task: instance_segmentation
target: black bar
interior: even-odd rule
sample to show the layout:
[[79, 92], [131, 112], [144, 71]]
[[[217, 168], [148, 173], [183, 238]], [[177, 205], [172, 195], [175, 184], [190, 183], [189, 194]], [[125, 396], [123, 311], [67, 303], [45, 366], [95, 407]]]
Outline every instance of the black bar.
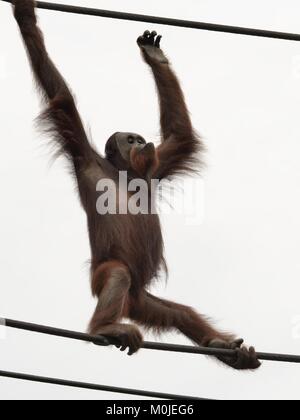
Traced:
[[[105, 346], [119, 344], [102, 336], [93, 336], [86, 334], [45, 326], [7, 319], [0, 319], [0, 325], [12, 328], [55, 336], [89, 342], [101, 346]], [[190, 346], [149, 342], [144, 342], [142, 348], [151, 350], [175, 352], [191, 354], [197, 354], [216, 357], [221, 356], [233, 356], [237, 353], [233, 350], [218, 349], [194, 346]], [[300, 356], [296, 355], [291, 355], [267, 353], [257, 353], [258, 358], [262, 361], [273, 361], [289, 363], [300, 363]]]
[[[139, 22], [141, 22], [179, 27], [226, 33], [243, 35], [286, 40], [293, 41], [300, 41], [300, 34], [286, 33], [282, 32], [248, 28], [242, 27], [238, 27], [227, 25], [214, 24], [201, 22], [176, 19], [152, 16], [122, 12], [91, 8], [69, 5], [60, 4], [37, 1], [37, 7], [43, 9], [85, 15], [94, 16]], [[11, 0], [3, 0], [1, 1], [11, 2]]]
[[77, 388], [108, 392], [131, 395], [148, 397], [153, 398], [171, 400], [206, 400], [204, 399], [190, 396], [186, 396], [171, 394], [148, 391], [139, 390], [108, 386], [88, 383], [78, 382], [54, 378], [50, 378], [19, 373], [3, 371], [0, 371], [0, 377], [2, 377], [26, 381], [70, 387]]

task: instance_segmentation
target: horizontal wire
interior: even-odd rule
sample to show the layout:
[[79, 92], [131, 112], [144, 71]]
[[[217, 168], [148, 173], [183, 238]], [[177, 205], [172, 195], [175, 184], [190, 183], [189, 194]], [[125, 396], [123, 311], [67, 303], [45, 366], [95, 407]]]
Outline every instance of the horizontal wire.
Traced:
[[77, 332], [36, 324], [7, 319], [0, 318], [0, 325], [11, 328], [17, 329], [49, 335], [81, 341], [89, 342], [101, 346], [108, 346], [112, 344], [105, 337], [99, 336], [95, 337], [84, 333]]
[[[208, 23], [161, 17], [130, 13], [91, 8], [69, 5], [37, 1], [36, 4], [38, 8], [69, 13], [117, 19], [122, 20], [141, 22], [187, 28], [226, 33], [260, 37], [286, 40], [293, 41], [300, 41], [300, 34], [287, 33], [283, 32], [256, 29], [226, 25]], [[11, 3], [11, 0], [1, 0], [3, 1]]]
[[87, 383], [46, 377], [25, 374], [13, 372], [0, 371], [0, 377], [40, 383], [56, 385], [77, 388], [108, 392], [115, 393], [147, 397], [151, 398], [171, 400], [207, 400], [202, 398], [164, 393], [132, 389]]
[[[9, 319], [0, 318], [0, 325], [12, 328], [54, 336], [88, 342], [101, 346], [117, 345], [119, 344], [117, 340], [109, 339], [107, 337], [97, 336], [92, 336], [87, 334], [61, 329]], [[191, 354], [197, 354], [216, 357], [233, 357], [237, 354], [235, 350], [217, 349], [204, 347], [169, 344], [150, 342], [144, 342], [142, 347], [143, 349], [173, 352]], [[300, 356], [296, 355], [291, 355], [271, 353], [257, 353], [258, 360], [267, 361], [291, 363], [300, 363]]]

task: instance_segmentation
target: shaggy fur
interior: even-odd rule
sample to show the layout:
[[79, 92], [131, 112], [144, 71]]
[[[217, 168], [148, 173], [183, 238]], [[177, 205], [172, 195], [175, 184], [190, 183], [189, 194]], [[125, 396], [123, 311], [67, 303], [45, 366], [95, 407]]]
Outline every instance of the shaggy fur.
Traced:
[[[96, 211], [97, 194], [96, 187], [99, 180], [106, 178], [113, 180], [119, 190], [118, 176], [123, 164], [128, 167], [131, 178], [141, 176], [147, 181], [195, 172], [201, 165], [201, 153], [204, 149], [203, 143], [194, 131], [179, 82], [159, 44], [161, 38], [148, 32], [138, 39], [138, 43], [146, 63], [150, 66], [156, 83], [160, 106], [162, 140], [157, 150], [151, 142], [140, 152], [132, 148], [128, 162], [122, 161], [118, 144], [113, 135], [107, 146], [108, 153], [104, 158], [90, 144], [76, 107], [74, 99], [66, 83], [47, 54], [42, 34], [37, 25], [34, 0], [13, 0], [14, 11], [38, 86], [47, 107], [40, 118], [61, 151], [70, 161], [77, 181], [81, 202], [87, 214], [88, 226], [92, 258], [91, 268], [92, 288], [93, 295], [97, 297], [98, 303], [90, 323], [89, 332], [93, 334], [101, 334], [111, 338], [124, 350], [129, 347], [129, 354], [133, 354], [141, 347], [143, 338], [137, 326], [120, 323], [123, 318], [128, 318], [147, 328], [160, 332], [174, 329], [182, 333], [198, 345], [207, 345], [211, 343], [228, 348], [239, 347], [232, 335], [223, 333], [215, 329], [205, 318], [188, 307], [154, 297], [147, 292], [147, 288], [165, 267], [164, 248], [159, 217], [155, 214], [145, 215], [120, 214], [100, 216]], [[223, 362], [237, 369], [253, 369], [259, 366], [254, 350], [241, 349], [237, 357]]]

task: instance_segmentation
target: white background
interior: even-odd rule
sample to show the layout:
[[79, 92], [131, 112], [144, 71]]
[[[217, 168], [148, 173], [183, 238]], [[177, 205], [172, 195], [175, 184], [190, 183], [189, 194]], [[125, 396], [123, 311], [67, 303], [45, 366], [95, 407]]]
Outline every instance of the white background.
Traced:
[[[156, 29], [164, 35], [163, 46], [172, 61], [184, 88], [194, 124], [203, 136], [208, 147], [207, 166], [205, 173], [205, 222], [200, 226], [187, 226], [183, 217], [166, 217], [163, 222], [170, 273], [169, 283], [155, 286], [156, 293], [190, 305], [214, 318], [220, 327], [236, 332], [262, 351], [300, 354], [300, 257], [300, 129], [299, 116], [300, 100], [299, 43], [246, 37], [73, 15], [39, 10], [40, 21], [51, 55], [76, 93], [80, 110], [99, 149], [103, 151], [106, 139], [115, 131], [137, 131], [150, 140], [158, 140], [158, 110], [154, 87], [149, 72], [140, 57], [135, 40], [146, 29]], [[40, 108], [22, 43], [8, 4], [0, 2], [0, 189], [1, 193], [0, 224], [0, 316], [84, 331], [95, 306], [90, 294], [88, 270], [89, 250], [85, 219], [63, 160], [56, 161], [51, 167], [47, 142], [32, 126]], [[0, 342], [0, 369], [128, 387], [222, 399], [299, 399], [300, 366], [266, 362], [260, 371], [253, 374], [232, 372], [201, 356], [170, 354], [142, 350], [136, 357], [128, 358], [114, 349], [102, 349], [76, 342], [9, 330]], [[130, 0], [69, 0], [73, 4], [133, 12], [292, 32], [299, 32], [300, 6], [298, 0], [185, 0], [144, 1]], [[121, 396], [0, 379], [0, 399], [117, 399]], [[159, 338], [167, 342], [189, 343], [184, 337], [170, 335]]]

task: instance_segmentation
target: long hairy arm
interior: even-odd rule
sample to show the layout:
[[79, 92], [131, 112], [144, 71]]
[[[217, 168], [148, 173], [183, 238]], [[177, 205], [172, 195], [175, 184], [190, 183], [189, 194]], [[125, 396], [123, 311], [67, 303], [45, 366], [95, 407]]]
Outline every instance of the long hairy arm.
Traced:
[[13, 0], [13, 5], [14, 15], [19, 26], [29, 59], [39, 90], [47, 104], [47, 110], [41, 115], [40, 120], [44, 125], [46, 130], [51, 133], [59, 148], [63, 152], [73, 161], [80, 159], [87, 161], [87, 162], [94, 158], [96, 154], [90, 145], [75, 103], [73, 96], [64, 79], [48, 55], [45, 45], [43, 35], [37, 24], [37, 20], [35, 12], [35, 0]]
[[155, 80], [158, 94], [160, 110], [161, 133], [162, 141], [157, 150], [160, 163], [159, 168], [156, 174], [157, 178], [163, 178], [184, 173], [196, 172], [202, 165], [200, 152], [204, 151], [204, 146], [200, 138], [193, 128], [189, 113], [179, 81], [168, 60], [160, 47], [161, 36], [157, 36], [156, 32], [150, 33], [148, 30], [138, 41], [144, 59], [151, 69]]

